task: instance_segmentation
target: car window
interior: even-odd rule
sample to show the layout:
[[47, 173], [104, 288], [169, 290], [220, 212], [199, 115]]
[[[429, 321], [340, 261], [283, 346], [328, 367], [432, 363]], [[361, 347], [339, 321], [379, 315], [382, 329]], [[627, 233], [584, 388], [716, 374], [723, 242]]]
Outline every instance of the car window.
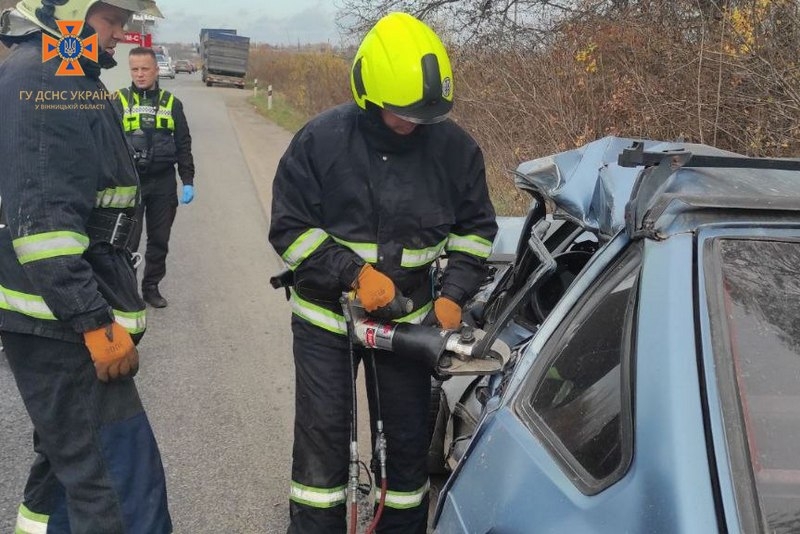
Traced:
[[543, 367], [534, 367], [534, 376], [520, 406], [533, 428], [540, 433], [577, 486], [586, 493], [596, 493], [616, 481], [629, 463], [632, 434], [630, 415], [629, 381], [622, 377], [627, 375], [627, 357], [629, 352], [638, 276], [641, 263], [640, 246], [630, 247], [585, 294], [545, 345], [539, 358], [545, 363]]
[[[741, 446], [740, 458], [745, 467], [734, 465], [734, 476], [740, 478], [737, 488], [755, 488], [756, 523], [768, 525], [768, 532], [785, 533], [800, 531], [800, 457], [797, 453], [800, 438], [800, 240], [720, 239], [714, 240], [709, 257], [711, 297], [712, 329], [717, 367], [730, 370], [727, 374], [720, 373], [719, 387], [723, 400], [724, 419], [731, 449]], [[752, 506], [752, 492], [739, 490], [740, 508]]]

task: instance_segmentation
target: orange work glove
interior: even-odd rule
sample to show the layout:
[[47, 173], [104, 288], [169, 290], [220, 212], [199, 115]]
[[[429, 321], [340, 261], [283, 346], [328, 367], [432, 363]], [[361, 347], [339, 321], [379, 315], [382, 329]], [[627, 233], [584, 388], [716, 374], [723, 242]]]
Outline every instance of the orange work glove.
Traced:
[[366, 311], [371, 312], [387, 305], [395, 298], [395, 288], [394, 284], [390, 278], [375, 269], [369, 264], [365, 264], [360, 271], [355, 284], [356, 293]]
[[461, 324], [462, 309], [458, 304], [446, 297], [439, 297], [434, 302], [434, 313], [439, 324], [443, 329], [450, 330], [457, 330]]
[[114, 322], [95, 330], [84, 332], [84, 340], [95, 366], [98, 379], [103, 382], [112, 381], [119, 378], [129, 376], [133, 377], [137, 372], [139, 364], [138, 354], [130, 334], [118, 323]]

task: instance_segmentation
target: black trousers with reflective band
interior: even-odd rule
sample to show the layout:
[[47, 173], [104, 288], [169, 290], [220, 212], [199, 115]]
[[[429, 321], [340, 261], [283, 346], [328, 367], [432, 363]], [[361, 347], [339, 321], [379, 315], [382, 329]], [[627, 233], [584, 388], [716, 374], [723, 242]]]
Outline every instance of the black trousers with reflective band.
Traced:
[[[293, 315], [292, 320], [296, 382], [295, 414], [292, 480], [295, 485], [321, 490], [339, 488], [347, 485], [351, 418], [351, 389], [349, 354], [346, 337], [323, 330]], [[381, 411], [388, 448], [388, 489], [396, 495], [417, 492], [428, 485], [427, 454], [429, 442], [427, 423], [430, 400], [430, 370], [415, 361], [403, 360], [391, 353], [379, 351], [375, 353]], [[346, 505], [342, 503], [331, 506], [311, 505], [293, 498], [290, 503], [291, 522], [288, 532], [294, 534], [333, 534], [346, 532]], [[386, 506], [377, 530], [381, 533], [424, 534], [427, 529], [429, 499], [426, 491], [418, 505]], [[372, 434], [371, 443], [375, 442], [375, 397], [372, 373], [366, 370], [367, 387]], [[355, 357], [360, 360], [366, 353], [358, 352]], [[370, 458], [360, 458], [369, 466]], [[360, 405], [359, 410], [368, 408]]]
[[142, 201], [137, 210], [137, 224], [130, 246], [131, 251], [136, 252], [139, 247], [143, 229], [147, 229], [147, 240], [144, 257], [145, 262], [142, 283], [142, 288], [157, 286], [166, 275], [166, 261], [169, 249], [169, 241], [178, 205], [176, 174], [173, 167], [155, 175], [143, 175], [141, 182]]
[[37, 454], [25, 489], [21, 521], [29, 521], [23, 516], [35, 514], [34, 523], [46, 522], [48, 534], [167, 534], [173, 531], [168, 509], [164, 473], [157, 445], [133, 380], [104, 384], [97, 379], [92, 361], [85, 345], [29, 335], [0, 332], [4, 350], [21, 396], [34, 427], [34, 449]]

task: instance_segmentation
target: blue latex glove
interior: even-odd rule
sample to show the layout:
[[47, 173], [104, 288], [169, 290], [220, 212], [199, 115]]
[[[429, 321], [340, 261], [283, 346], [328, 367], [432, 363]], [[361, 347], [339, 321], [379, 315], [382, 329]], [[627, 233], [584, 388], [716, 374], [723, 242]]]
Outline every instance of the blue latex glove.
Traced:
[[193, 185], [187, 184], [183, 185], [181, 202], [184, 204], [189, 204], [193, 200], [194, 196], [194, 189]]

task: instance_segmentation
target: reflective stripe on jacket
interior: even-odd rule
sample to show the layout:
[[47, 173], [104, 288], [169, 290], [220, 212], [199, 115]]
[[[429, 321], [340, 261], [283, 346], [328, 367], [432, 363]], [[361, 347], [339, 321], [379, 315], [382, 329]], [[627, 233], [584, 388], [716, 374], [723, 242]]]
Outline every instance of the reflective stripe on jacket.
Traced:
[[[93, 210], [134, 217], [139, 183], [113, 101], [104, 97], [108, 89], [94, 76], [55, 76], [59, 61], [41, 62], [41, 32], [20, 43], [0, 66], [0, 101], [4, 102], [3, 126], [0, 130], [0, 159], [4, 166], [0, 176], [0, 203], [0, 330], [38, 335], [82, 342], [81, 333], [115, 320], [136, 336], [145, 331], [144, 303], [140, 299], [128, 252], [90, 238], [87, 224]], [[72, 95], [85, 100], [58, 103], [64, 108], [56, 109], [38, 105], [34, 98], [27, 100], [19, 96], [24, 95]]]
[[[430, 286], [430, 266], [444, 251], [449, 256], [443, 279], [442, 294], [463, 305], [485, 277], [485, 265], [496, 230], [495, 214], [487, 192], [483, 155], [474, 140], [452, 121], [421, 127], [402, 139], [383, 125], [376, 113], [361, 111], [354, 103], [333, 108], [312, 120], [297, 134], [281, 160], [274, 180], [270, 241], [294, 275], [293, 313], [322, 328], [341, 334], [343, 322], [337, 296], [349, 289], [362, 265], [367, 261], [392, 279], [405, 296], [418, 292], [421, 285]], [[430, 297], [415, 303], [413, 315], [430, 305]]]

